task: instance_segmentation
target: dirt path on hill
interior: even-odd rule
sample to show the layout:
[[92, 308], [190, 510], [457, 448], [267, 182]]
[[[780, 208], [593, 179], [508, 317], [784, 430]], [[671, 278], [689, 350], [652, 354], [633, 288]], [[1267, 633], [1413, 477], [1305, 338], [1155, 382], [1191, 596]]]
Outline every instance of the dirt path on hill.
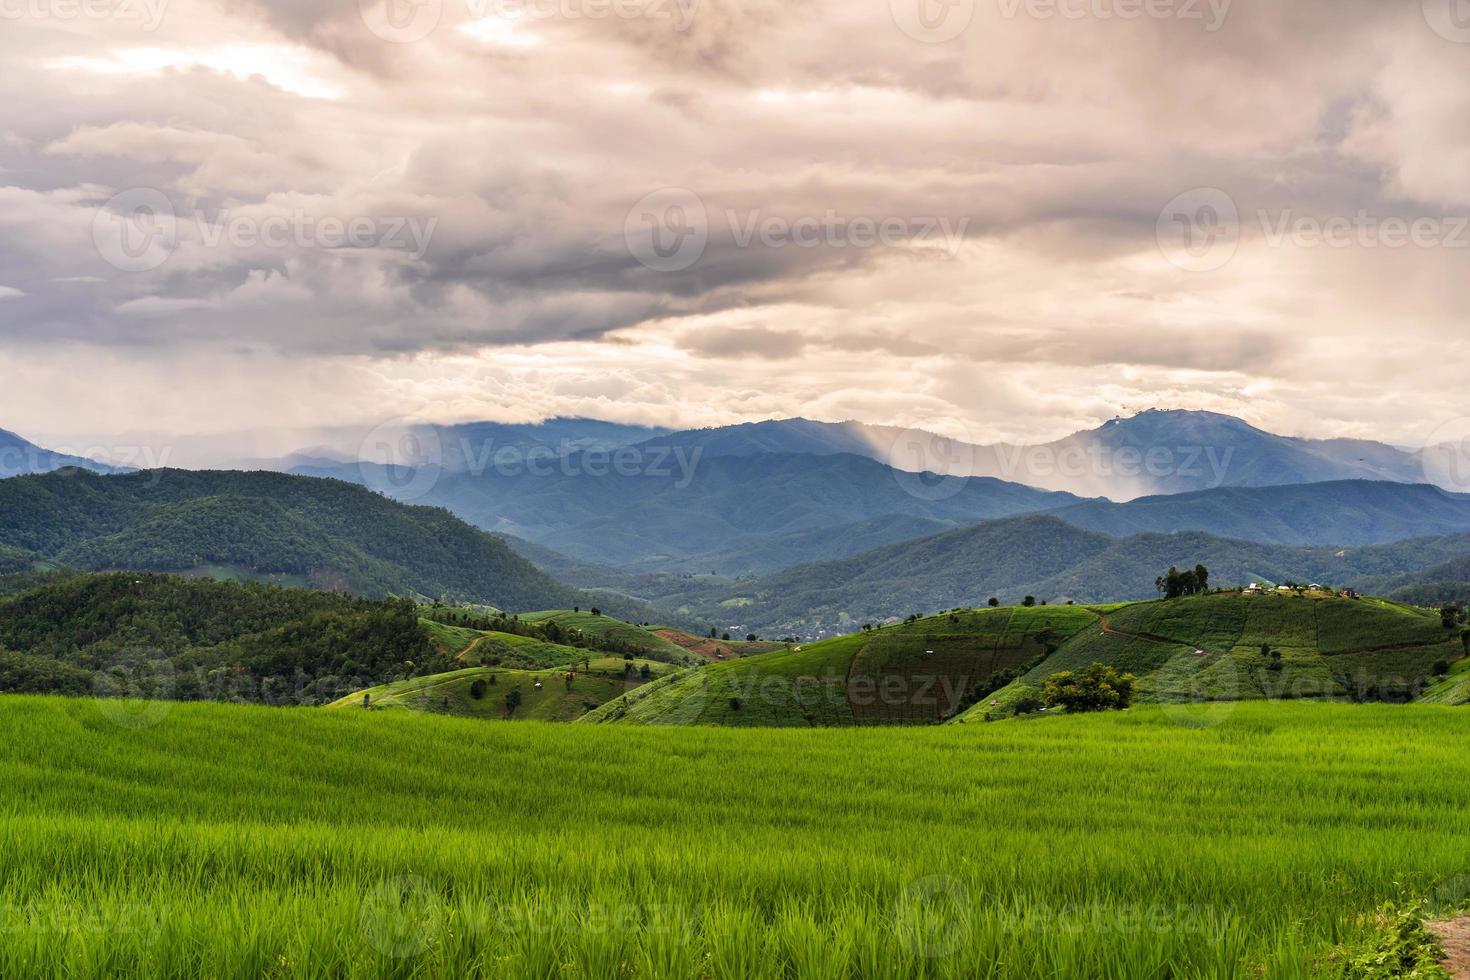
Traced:
[[1470, 915], [1454, 919], [1427, 923], [1427, 928], [1439, 937], [1446, 953], [1446, 959], [1441, 962], [1455, 980], [1470, 980]]
[[1177, 646], [1190, 646], [1179, 641], [1153, 634], [1135, 632], [1117, 629], [1111, 626], [1106, 615], [1101, 613], [1096, 613], [1099, 619], [1103, 633], [1127, 638], [1138, 639], [1156, 643]]

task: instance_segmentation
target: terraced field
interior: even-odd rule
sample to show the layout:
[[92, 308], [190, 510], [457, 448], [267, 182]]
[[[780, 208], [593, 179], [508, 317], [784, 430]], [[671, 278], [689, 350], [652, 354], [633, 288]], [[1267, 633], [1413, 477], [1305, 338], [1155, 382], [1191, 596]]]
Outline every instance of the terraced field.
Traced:
[[[676, 675], [612, 701], [583, 720], [590, 722], [763, 726], [921, 724], [947, 720], [975, 721], [1008, 715], [1018, 701], [1038, 694], [1047, 675], [1103, 662], [1136, 675], [1139, 700], [1173, 704], [1268, 699], [1412, 700], [1436, 683], [1432, 675], [1437, 662], [1455, 663], [1465, 656], [1458, 629], [1445, 629], [1437, 612], [1379, 600], [1290, 595], [1221, 594], [1092, 608], [1061, 606], [958, 610], [906, 623]], [[1018, 677], [997, 690], [990, 679], [1001, 674]], [[1461, 696], [1446, 687], [1435, 696], [1452, 699]]]
[[1081, 630], [1097, 623], [1097, 614], [1081, 608], [1060, 606], [953, 611], [913, 622], [850, 635], [730, 663], [718, 663], [675, 676], [622, 698], [589, 715], [584, 721], [665, 724], [722, 724], [746, 726], [823, 726], [869, 724], [932, 723], [949, 717], [973, 699], [973, 690], [999, 670], [1016, 669], [1043, 658]]
[[380, 686], [350, 695], [328, 706], [332, 708], [380, 711], [402, 709], [489, 719], [571, 721], [617, 697], [678, 669], [660, 661], [628, 660], [592, 654], [587, 667], [580, 665], [542, 670], [527, 670], [475, 667]]
[[1383, 902], [1456, 904], [1470, 872], [1462, 823], [1470, 805], [1470, 763], [1461, 708], [1248, 702], [1208, 727], [1148, 705], [1102, 716], [1034, 718], [992, 725], [830, 730], [678, 729], [496, 723], [415, 713], [177, 703], [132, 719], [90, 699], [0, 698], [0, 857], [0, 977], [80, 980], [565, 978], [569, 980], [834, 980], [1339, 978], [1348, 959], [1381, 957]]

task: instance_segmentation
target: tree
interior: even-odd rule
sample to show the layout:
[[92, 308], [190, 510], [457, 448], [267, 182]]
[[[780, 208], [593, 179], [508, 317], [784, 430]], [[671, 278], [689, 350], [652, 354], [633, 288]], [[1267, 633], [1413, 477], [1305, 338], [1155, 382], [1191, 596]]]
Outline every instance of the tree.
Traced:
[[509, 691], [505, 698], [505, 703], [508, 716], [512, 716], [521, 703], [522, 697], [519, 688]]
[[1445, 629], [1452, 629], [1457, 625], [1460, 615], [1460, 608], [1456, 605], [1446, 605], [1440, 609], [1442, 625]]
[[482, 699], [486, 692], [486, 681], [483, 679], [476, 679], [472, 684], [470, 688], [470, 694], [473, 699], [478, 700]]
[[1263, 658], [1269, 658], [1272, 652], [1269, 643], [1262, 643], [1260, 649], [1260, 653]]
[[1209, 572], [1205, 565], [1200, 564], [1196, 564], [1194, 571], [1198, 593], [1205, 593], [1208, 589]]
[[1432, 669], [1432, 675], [1437, 677], [1446, 675], [1449, 671], [1450, 667], [1449, 663], [1442, 659], [1434, 663]]
[[1080, 672], [1062, 671], [1044, 679], [1042, 696], [1048, 707], [1063, 707], [1072, 712], [1087, 712], [1128, 708], [1132, 701], [1135, 679], [1133, 675], [1125, 673], [1120, 675], [1115, 669], [1102, 663], [1094, 662], [1090, 667]]
[[753, 633], [749, 633], [746, 638], [747, 642], [756, 642], [758, 639], [757, 635]]
[[1026, 595], [1021, 602], [1024, 607], [1034, 607], [1036, 603], [1036, 600], [1034, 596]]
[[999, 603], [998, 598], [994, 597], [990, 597], [988, 601], [988, 606], [992, 608], [998, 607]]
[[731, 641], [731, 634], [727, 631], [722, 634], [722, 641]]

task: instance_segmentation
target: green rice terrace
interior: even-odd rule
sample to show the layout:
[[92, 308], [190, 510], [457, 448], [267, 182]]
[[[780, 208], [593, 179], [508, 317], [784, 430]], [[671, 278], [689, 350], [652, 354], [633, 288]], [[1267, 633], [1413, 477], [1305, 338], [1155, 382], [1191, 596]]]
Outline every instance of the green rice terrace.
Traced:
[[[211, 704], [148, 704], [11, 695], [0, 712], [0, 856], [0, 976], [92, 978], [415, 977], [719, 978], [1372, 977], [1353, 966], [1395, 954], [1420, 917], [1456, 910], [1470, 892], [1463, 822], [1470, 805], [1470, 763], [1461, 711], [1440, 706], [1251, 702], [1206, 725], [1149, 704], [1118, 712], [961, 727], [825, 730], [642, 728], [497, 723], [400, 711], [367, 712]], [[1414, 908], [1408, 920], [1382, 908]]]
[[670, 676], [625, 695], [590, 713], [583, 721], [656, 724], [799, 725], [929, 724], [948, 720], [966, 722], [1008, 716], [1017, 704], [1040, 693], [1043, 679], [1053, 674], [1103, 663], [1136, 675], [1139, 700], [1172, 704], [1270, 699], [1307, 699], [1465, 702], [1470, 696], [1470, 678], [1463, 674], [1465, 646], [1459, 626], [1446, 626], [1438, 612], [1367, 598], [1351, 599], [1320, 593], [1281, 595], [1224, 592], [1104, 607], [1050, 606], [960, 610]]

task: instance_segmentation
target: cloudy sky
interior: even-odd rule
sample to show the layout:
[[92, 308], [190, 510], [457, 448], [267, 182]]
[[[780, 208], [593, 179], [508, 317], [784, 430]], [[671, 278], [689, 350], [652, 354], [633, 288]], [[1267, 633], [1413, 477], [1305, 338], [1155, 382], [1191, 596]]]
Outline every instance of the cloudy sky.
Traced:
[[388, 418], [529, 420], [560, 413], [681, 426], [793, 415], [927, 426], [980, 441], [1048, 438], [1146, 407], [1214, 408], [1288, 434], [1363, 435], [1413, 445], [1464, 412], [1470, 278], [1470, 5], [1454, 0], [428, 0], [0, 0], [0, 326], [0, 425], [55, 444], [101, 444], [139, 434], [220, 434], [375, 423]]

